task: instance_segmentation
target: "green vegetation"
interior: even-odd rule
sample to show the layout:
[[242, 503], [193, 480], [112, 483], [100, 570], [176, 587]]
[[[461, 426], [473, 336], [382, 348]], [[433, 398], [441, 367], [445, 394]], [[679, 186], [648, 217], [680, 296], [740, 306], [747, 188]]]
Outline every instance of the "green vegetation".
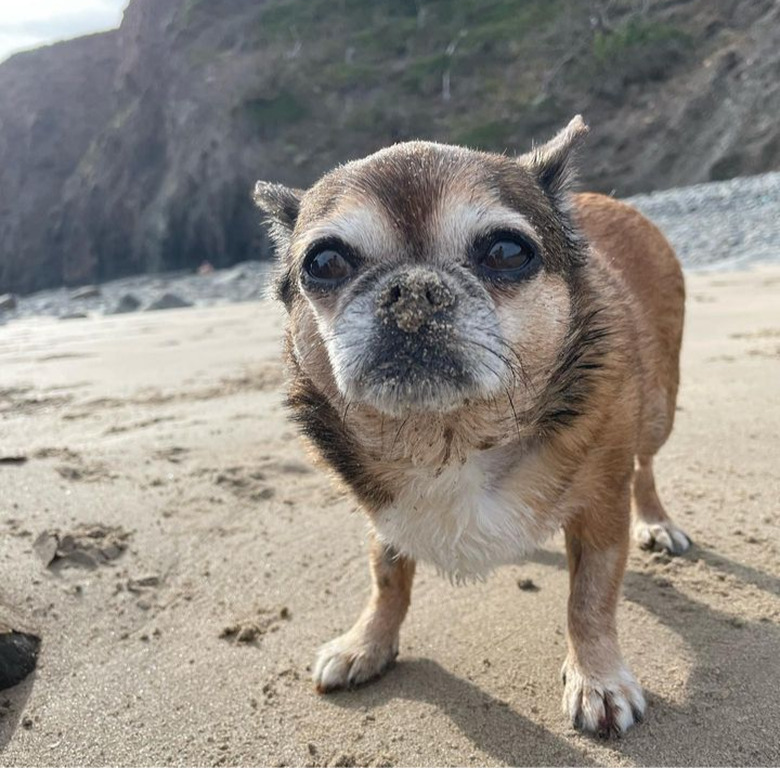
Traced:
[[[521, 112], [539, 95], [539, 73], [548, 54], [541, 39], [552, 30], [567, 0], [274, 0], [259, 7], [252, 31], [253, 46], [272, 62], [272, 82], [297, 96], [294, 108], [286, 103], [250, 107], [258, 126], [268, 118], [293, 130], [293, 124], [308, 114], [308, 124], [299, 130], [315, 133], [322, 115], [331, 114], [330, 121], [322, 126], [332, 133], [335, 127], [376, 137], [378, 143], [418, 136], [447, 140], [456, 139], [491, 149], [505, 149], [513, 131], [506, 127], [505, 114]], [[483, 104], [479, 115], [466, 112], [474, 100]], [[446, 72], [450, 90], [444, 86]], [[419, 124], [411, 115], [421, 115]]]
[[638, 18], [632, 18], [612, 32], [606, 33], [600, 32], [594, 37], [593, 46], [593, 52], [597, 61], [606, 66], [612, 66], [624, 56], [627, 51], [633, 52], [637, 49], [650, 49], [687, 47], [690, 42], [690, 36], [675, 27], [666, 24], [649, 22]]
[[302, 120], [308, 116], [309, 110], [293, 93], [284, 91], [271, 98], [249, 98], [243, 102], [243, 108], [246, 115], [257, 125], [270, 132]]
[[219, 7], [231, 0], [182, 0], [183, 15], [193, 18], [191, 50], [207, 50], [211, 58], [236, 55], [236, 51], [258, 51], [257, 87], [235, 105], [254, 131], [266, 135], [283, 131], [285, 141], [319, 157], [325, 151], [339, 158], [351, 153], [349, 134], [365, 136], [373, 146], [415, 137], [457, 142], [495, 151], [522, 147], [570, 115], [577, 96], [585, 89], [615, 98], [626, 84], [665, 77], [693, 46], [689, 36], [654, 13], [641, 14], [631, 0], [605, 4], [609, 16], [597, 32], [592, 25], [592, 4], [573, 0], [268, 0], [246, 8], [240, 27], [233, 28], [229, 45], [210, 35]]
[[671, 68], [683, 59], [691, 47], [692, 41], [690, 35], [671, 25], [650, 21], [634, 16], [611, 32], [598, 32], [593, 39], [592, 53], [598, 69], [620, 79], [624, 84], [649, 80], [658, 80], [667, 75]]
[[194, 17], [199, 11], [199, 10], [207, 5], [208, 0], [183, 0], [183, 1], [180, 11], [182, 23], [185, 27], [189, 26], [192, 22]]

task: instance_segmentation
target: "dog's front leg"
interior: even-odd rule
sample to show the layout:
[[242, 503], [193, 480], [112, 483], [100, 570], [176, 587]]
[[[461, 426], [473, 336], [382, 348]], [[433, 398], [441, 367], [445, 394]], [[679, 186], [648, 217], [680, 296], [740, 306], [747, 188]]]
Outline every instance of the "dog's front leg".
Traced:
[[352, 629], [323, 646], [318, 653], [314, 669], [313, 677], [317, 690], [321, 693], [366, 682], [382, 674], [397, 656], [399, 644], [399, 630], [409, 605], [415, 566], [414, 561], [402, 557], [393, 550], [374, 538], [371, 545], [370, 560], [372, 579], [372, 593], [368, 604]]
[[566, 542], [570, 576], [570, 593], [568, 609], [568, 656], [561, 671], [564, 683], [563, 709], [575, 727], [604, 737], [619, 736], [643, 716], [646, 704], [641, 688], [622, 658], [617, 638], [616, 610], [628, 549], [628, 510], [623, 526], [623, 516], [616, 516], [615, 525], [608, 535], [602, 526], [597, 536], [610, 536], [610, 541], [596, 543], [594, 533], [579, 520], [566, 528]]

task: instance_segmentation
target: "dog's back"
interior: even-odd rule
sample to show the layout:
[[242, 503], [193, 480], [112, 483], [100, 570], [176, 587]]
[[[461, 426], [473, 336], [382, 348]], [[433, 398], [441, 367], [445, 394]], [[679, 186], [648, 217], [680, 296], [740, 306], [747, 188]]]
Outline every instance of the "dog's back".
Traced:
[[637, 439], [637, 463], [633, 486], [633, 504], [635, 512], [635, 536], [645, 547], [663, 545], [673, 552], [683, 552], [690, 544], [686, 537], [673, 528], [656, 494], [651, 460], [667, 439], [673, 427], [679, 379], [679, 359], [683, 328], [685, 291], [682, 270], [672, 247], [657, 227], [631, 206], [604, 195], [585, 193], [574, 197], [579, 224], [593, 248], [592, 258], [596, 269], [606, 269], [618, 277], [625, 290], [626, 305], [633, 321], [631, 330], [642, 394], [642, 410]]

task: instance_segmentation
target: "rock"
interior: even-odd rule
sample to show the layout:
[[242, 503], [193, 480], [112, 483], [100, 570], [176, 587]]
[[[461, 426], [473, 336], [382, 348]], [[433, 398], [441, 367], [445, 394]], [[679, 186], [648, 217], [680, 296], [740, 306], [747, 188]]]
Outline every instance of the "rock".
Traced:
[[47, 568], [56, 564], [79, 566], [94, 569], [99, 565], [118, 558], [126, 549], [129, 534], [120, 528], [96, 525], [78, 527], [72, 531], [63, 533], [58, 530], [42, 532], [33, 544], [33, 550]]
[[40, 645], [40, 637], [24, 632], [18, 632], [0, 624], [0, 691], [17, 685], [35, 669]]
[[135, 593], [143, 592], [146, 589], [158, 587], [161, 582], [160, 577], [156, 575], [149, 575], [137, 578], [130, 578], [127, 583], [127, 587], [128, 591]]
[[520, 590], [525, 591], [529, 591], [534, 592], [539, 590], [539, 588], [532, 579], [525, 578], [527, 579], [518, 579], [517, 583]]
[[172, 293], [166, 293], [145, 307], [145, 311], [153, 311], [189, 307], [193, 306], [193, 304], [177, 295]]
[[85, 319], [88, 317], [88, 313], [81, 311], [71, 311], [60, 315], [59, 320]]
[[11, 293], [0, 295], [0, 311], [10, 311], [16, 309], [18, 305], [18, 300], [16, 295]]
[[137, 297], [132, 294], [124, 294], [119, 300], [115, 307], [111, 310], [109, 314], [120, 314], [134, 312], [138, 310], [141, 306], [141, 302]]
[[45, 531], [38, 536], [33, 544], [33, 550], [36, 555], [42, 561], [45, 566], [49, 566], [57, 556], [57, 550], [59, 542], [57, 536], [47, 531]]
[[0, 465], [20, 465], [24, 464], [28, 461], [28, 457], [24, 455], [20, 454], [18, 455], [4, 455], [0, 456]]
[[95, 298], [101, 296], [101, 290], [98, 286], [92, 285], [88, 285], [76, 289], [70, 293], [70, 298], [73, 300], [81, 300]]

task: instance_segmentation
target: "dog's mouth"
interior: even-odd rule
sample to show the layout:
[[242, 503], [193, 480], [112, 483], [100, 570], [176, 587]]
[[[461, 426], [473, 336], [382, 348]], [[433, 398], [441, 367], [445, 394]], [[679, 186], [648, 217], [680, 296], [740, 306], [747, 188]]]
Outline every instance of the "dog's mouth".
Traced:
[[429, 411], [446, 412], [463, 405], [468, 398], [476, 395], [479, 388], [466, 359], [449, 345], [433, 344], [424, 341], [392, 337], [380, 341], [375, 345], [362, 370], [354, 379], [350, 388], [354, 397], [386, 413], [395, 414], [410, 411]]
[[355, 299], [345, 311], [340, 323], [341, 331], [328, 346], [339, 389], [348, 401], [365, 403], [385, 413], [396, 415], [417, 411], [448, 412], [464, 405], [472, 398], [492, 396], [507, 374], [495, 342], [496, 336], [488, 331], [496, 324], [492, 310], [459, 288], [452, 279], [425, 267], [413, 267], [391, 276], [376, 290]]

